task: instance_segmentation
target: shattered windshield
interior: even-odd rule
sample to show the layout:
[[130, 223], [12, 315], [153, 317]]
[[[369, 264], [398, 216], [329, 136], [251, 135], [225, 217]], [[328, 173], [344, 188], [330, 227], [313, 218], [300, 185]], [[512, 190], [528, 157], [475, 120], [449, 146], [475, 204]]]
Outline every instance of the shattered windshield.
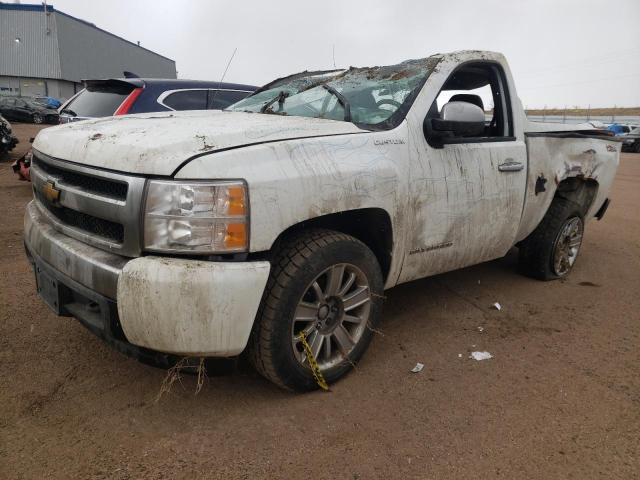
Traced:
[[439, 60], [438, 56], [425, 59], [411, 60], [392, 66], [358, 68], [352, 67], [347, 70], [305, 75], [301, 74], [286, 78], [269, 85], [228, 108], [228, 110], [269, 114], [310, 117], [352, 122], [364, 128], [379, 129], [393, 128], [403, 120], [416, 95]]

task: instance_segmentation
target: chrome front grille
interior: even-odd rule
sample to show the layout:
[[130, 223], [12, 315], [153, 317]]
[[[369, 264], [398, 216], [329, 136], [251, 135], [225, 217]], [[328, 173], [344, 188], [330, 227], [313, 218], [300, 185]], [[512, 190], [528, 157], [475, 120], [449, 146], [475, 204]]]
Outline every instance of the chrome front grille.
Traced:
[[88, 233], [96, 235], [108, 241], [115, 242], [122, 245], [124, 239], [124, 228], [122, 224], [106, 220], [73, 210], [60, 205], [52, 205], [42, 193], [34, 188], [34, 196], [42, 207], [46, 208], [51, 216], [52, 215], [61, 223]]
[[119, 200], [126, 200], [128, 185], [126, 182], [114, 181], [104, 178], [99, 178], [74, 172], [69, 170], [63, 169], [39, 160], [34, 156], [34, 161], [39, 169], [43, 170], [48, 175], [59, 179], [59, 181], [69, 186], [80, 188], [90, 192]]
[[52, 158], [34, 150], [34, 154], [31, 166], [31, 175], [36, 203], [41, 211], [56, 229], [72, 237], [91, 245], [129, 257], [140, 256], [141, 208], [145, 182], [143, 177], [110, 172]]

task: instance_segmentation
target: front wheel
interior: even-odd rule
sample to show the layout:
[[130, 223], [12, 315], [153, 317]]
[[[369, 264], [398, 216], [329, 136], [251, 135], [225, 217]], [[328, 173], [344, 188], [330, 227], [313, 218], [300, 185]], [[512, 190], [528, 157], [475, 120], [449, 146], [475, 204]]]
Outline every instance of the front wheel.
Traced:
[[584, 219], [579, 204], [559, 197], [554, 199], [543, 219], [536, 229], [519, 247], [519, 267], [523, 274], [542, 280], [551, 280], [566, 277], [574, 265], [581, 247], [584, 230]]
[[42, 124], [43, 122], [43, 118], [40, 114], [36, 113], [34, 113], [33, 116], [33, 123], [36, 124]]
[[[250, 360], [261, 374], [281, 387], [299, 391], [307, 391], [319, 387], [308, 358], [311, 353], [311, 364], [316, 364], [325, 380], [330, 384], [345, 375], [362, 356], [371, 340], [373, 329], [380, 318], [383, 284], [382, 275], [376, 258], [369, 248], [357, 239], [341, 233], [327, 230], [315, 230], [297, 234], [283, 243], [272, 258], [272, 270], [255, 323], [250, 344]], [[310, 352], [306, 351], [301, 332], [305, 339]]]

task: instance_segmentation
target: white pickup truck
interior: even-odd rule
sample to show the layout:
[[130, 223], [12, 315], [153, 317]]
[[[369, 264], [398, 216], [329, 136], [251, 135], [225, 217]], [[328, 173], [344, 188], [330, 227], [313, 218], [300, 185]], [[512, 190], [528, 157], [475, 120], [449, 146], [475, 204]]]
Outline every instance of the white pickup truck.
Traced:
[[381, 318], [383, 291], [401, 283], [502, 257], [516, 245], [522, 272], [543, 281], [568, 275], [580, 249], [586, 220], [603, 217], [619, 159], [620, 141], [592, 127], [536, 124], [527, 121], [505, 58], [499, 53], [466, 50], [388, 66], [321, 72], [306, 72], [274, 81], [227, 110], [135, 115], [87, 121], [42, 130], [35, 140], [32, 173], [34, 199], [25, 210], [25, 241], [28, 257], [34, 266], [39, 294], [58, 315], [72, 316], [121, 351], [156, 364], [168, 365], [182, 357], [233, 357], [245, 352], [262, 375], [284, 388], [303, 391], [317, 387], [311, 367], [316, 365], [328, 384], [337, 380], [363, 355]]

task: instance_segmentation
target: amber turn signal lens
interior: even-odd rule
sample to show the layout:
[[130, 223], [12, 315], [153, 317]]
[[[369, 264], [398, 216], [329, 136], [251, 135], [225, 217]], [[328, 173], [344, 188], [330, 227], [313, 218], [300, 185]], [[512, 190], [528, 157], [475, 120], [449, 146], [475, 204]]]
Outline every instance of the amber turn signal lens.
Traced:
[[224, 239], [225, 247], [230, 250], [235, 249], [242, 248], [247, 246], [247, 231], [245, 223], [231, 223], [227, 225], [226, 234]]
[[228, 208], [227, 213], [230, 215], [246, 215], [246, 207], [245, 192], [245, 188], [241, 186], [236, 186], [227, 188], [228, 202]]

